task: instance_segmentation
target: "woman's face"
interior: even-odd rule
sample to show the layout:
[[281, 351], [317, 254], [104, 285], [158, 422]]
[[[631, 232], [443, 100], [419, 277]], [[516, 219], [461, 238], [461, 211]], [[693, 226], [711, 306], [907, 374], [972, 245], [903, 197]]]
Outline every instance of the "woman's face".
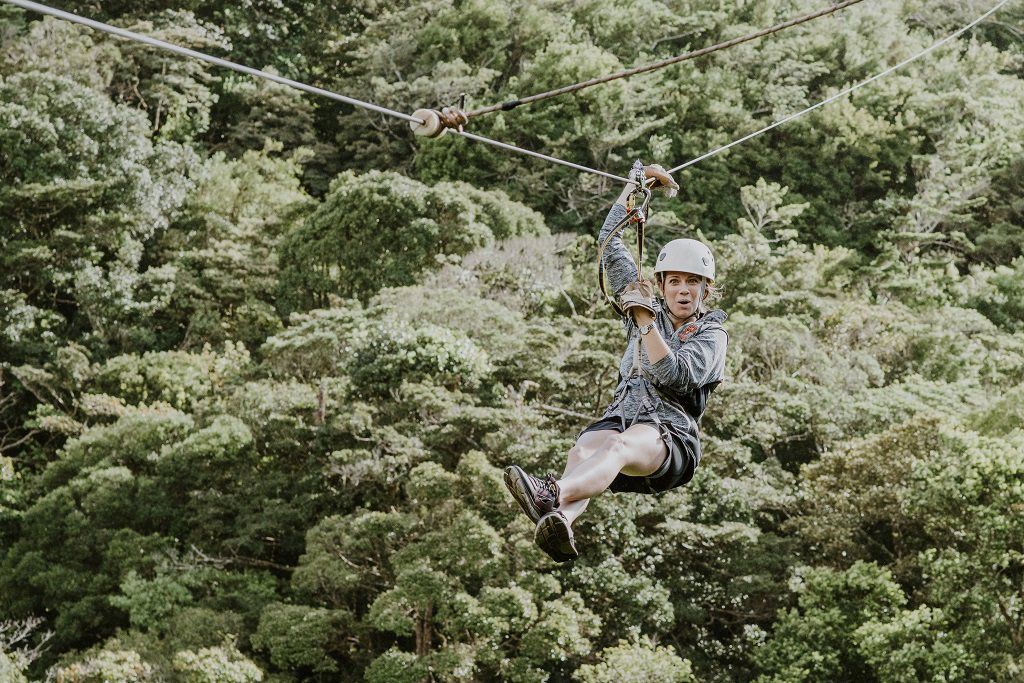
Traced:
[[698, 309], [702, 292], [702, 276], [690, 273], [674, 272], [666, 272], [662, 281], [661, 290], [664, 299], [672, 315], [679, 319], [685, 319], [693, 315]]

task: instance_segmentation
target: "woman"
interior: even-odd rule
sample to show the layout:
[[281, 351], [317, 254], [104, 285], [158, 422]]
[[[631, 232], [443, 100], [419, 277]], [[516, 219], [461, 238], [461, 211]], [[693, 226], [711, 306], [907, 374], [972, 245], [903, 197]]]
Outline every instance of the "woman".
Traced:
[[[634, 260], [617, 235], [611, 239], [602, 258], [608, 282], [619, 299], [628, 341], [620, 366], [620, 382], [602, 418], [585, 428], [569, 452], [561, 479], [533, 477], [514, 464], [505, 470], [505, 484], [527, 515], [536, 523], [535, 541], [554, 561], [565, 562], [578, 557], [571, 525], [585, 509], [590, 498], [610, 489], [614, 492], [660, 493], [689, 482], [702, 456], [697, 426], [711, 392], [723, 379], [728, 336], [722, 326], [727, 316], [722, 310], [707, 310], [708, 298], [714, 296], [715, 263], [709, 247], [695, 240], [672, 240], [661, 250], [654, 270], [662, 302], [649, 295], [654, 288], [637, 287], [638, 271]], [[613, 229], [627, 214], [627, 202], [636, 187], [630, 182], [611, 209], [600, 232], [598, 244], [604, 244]], [[674, 186], [674, 181], [658, 167], [646, 167], [644, 175]]]

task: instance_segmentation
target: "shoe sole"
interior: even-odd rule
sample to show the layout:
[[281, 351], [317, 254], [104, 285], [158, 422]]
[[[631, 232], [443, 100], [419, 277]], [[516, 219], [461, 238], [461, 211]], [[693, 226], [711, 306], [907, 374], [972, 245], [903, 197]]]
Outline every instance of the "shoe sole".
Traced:
[[542, 516], [542, 512], [535, 505], [530, 494], [525, 471], [517, 466], [513, 465], [506, 468], [504, 474], [504, 483], [518, 504], [535, 525]]
[[579, 554], [575, 546], [573, 535], [565, 518], [561, 513], [553, 512], [544, 515], [538, 522], [535, 532], [535, 543], [556, 562], [562, 563], [577, 559]]

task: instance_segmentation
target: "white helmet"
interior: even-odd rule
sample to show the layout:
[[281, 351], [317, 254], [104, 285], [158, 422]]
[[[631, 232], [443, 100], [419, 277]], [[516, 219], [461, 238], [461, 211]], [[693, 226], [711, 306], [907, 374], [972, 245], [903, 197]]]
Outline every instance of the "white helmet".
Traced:
[[697, 240], [691, 239], [677, 239], [671, 241], [664, 246], [658, 256], [655, 268], [655, 273], [666, 272], [682, 272], [700, 275], [713, 282], [715, 278], [715, 263], [713, 255], [709, 247]]

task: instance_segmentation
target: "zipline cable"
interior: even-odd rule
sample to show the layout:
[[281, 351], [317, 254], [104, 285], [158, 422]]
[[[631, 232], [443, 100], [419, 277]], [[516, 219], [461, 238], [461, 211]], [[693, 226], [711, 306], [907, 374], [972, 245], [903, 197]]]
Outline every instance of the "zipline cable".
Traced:
[[[423, 126], [425, 121], [417, 117], [342, 95], [196, 51], [27, 0], [0, 0], [5, 3], [86, 26], [97, 30], [203, 61], [345, 103]], [[820, 102], [673, 168], [667, 173], [674, 173], [789, 122], [877, 80], [922, 57], [963, 34], [1003, 7], [1010, 0], [1001, 0], [992, 8], [968, 24], [913, 56], [883, 71], [841, 91]], [[505, 150], [531, 156], [553, 163], [627, 183], [631, 181], [626, 178], [490, 139], [450, 127], [452, 132], [468, 139], [496, 146]], [[828, 9], [834, 11], [862, 0], [849, 0]], [[798, 19], [806, 21], [813, 17], [809, 15]], [[782, 25], [765, 31], [779, 30]], [[790, 25], [799, 20], [792, 20], [785, 25]], [[712, 48], [723, 49], [725, 44]], [[587, 83], [575, 85], [586, 87]], [[470, 114], [483, 113], [479, 110]]]
[[496, 146], [503, 149], [531, 156], [557, 164], [569, 167], [578, 170], [602, 176], [625, 183], [632, 182], [627, 178], [623, 177], [563, 160], [526, 149], [520, 147], [456, 129], [451, 129], [450, 132], [468, 139]]
[[418, 124], [423, 124], [422, 120], [410, 115], [366, 102], [246, 66], [147, 36], [27, 0], [0, 0], [24, 9], [55, 17], [127, 39], [136, 41], [181, 55], [201, 60], [212, 64], [295, 88], [313, 94], [322, 96], [365, 109]]
[[699, 57], [757, 39], [820, 17], [832, 14], [864, 0], [847, 0], [821, 10], [801, 16], [761, 30], [714, 45], [692, 51], [664, 60], [566, 86], [526, 97], [465, 112], [465, 116], [469, 118], [501, 110], [508, 110], [527, 104], [569, 93], [618, 79], [652, 71], [684, 61]]
[[897, 70], [906, 65], [926, 55], [945, 44], [957, 38], [987, 18], [1007, 4], [1010, 0], [1002, 0], [989, 10], [955, 32], [936, 42], [922, 51], [866, 79], [798, 112], [785, 117], [769, 125], [720, 147], [714, 149], [669, 170], [668, 173], [672, 174], [760, 135], [834, 101]]
[[[79, 24], [126, 39], [135, 41], [260, 78], [269, 80], [313, 94], [322, 96], [390, 116], [402, 119], [418, 125], [423, 125], [424, 121], [417, 117], [352, 98], [263, 71], [242, 65], [140, 34], [27, 0], [0, 0], [25, 9]], [[519, 147], [455, 129], [451, 129], [453, 133], [475, 141], [496, 146], [509, 151], [531, 156], [553, 163], [627, 183], [629, 179]]]

